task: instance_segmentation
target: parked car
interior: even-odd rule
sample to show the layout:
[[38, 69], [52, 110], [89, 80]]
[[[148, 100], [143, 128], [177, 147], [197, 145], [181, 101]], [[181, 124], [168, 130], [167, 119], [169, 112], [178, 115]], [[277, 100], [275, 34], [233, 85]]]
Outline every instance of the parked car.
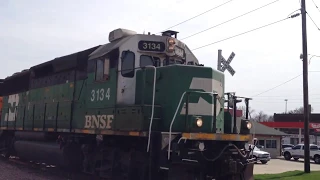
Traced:
[[295, 146], [292, 144], [282, 144], [281, 154], [283, 157], [284, 148], [290, 147], [291, 148]]
[[292, 144], [282, 144], [282, 149], [289, 147], [291, 147], [291, 148], [295, 146]]
[[261, 145], [256, 145], [257, 148], [262, 149], [265, 147]]
[[[263, 151], [256, 146], [255, 146], [253, 150], [252, 155], [256, 160], [256, 162], [260, 161], [262, 164], [266, 164], [267, 162], [271, 160], [271, 158], [270, 153], [269, 153], [265, 151]], [[251, 144], [247, 144], [252, 147], [254, 146]]]
[[[290, 160], [292, 157], [294, 160], [298, 160], [300, 158], [304, 158], [304, 144], [299, 144], [293, 147], [290, 147], [284, 148], [284, 154], [283, 152], [284, 157], [286, 160]], [[320, 151], [318, 146], [314, 144], [310, 144], [310, 159], [315, 160], [313, 161], [317, 164], [320, 164]]]

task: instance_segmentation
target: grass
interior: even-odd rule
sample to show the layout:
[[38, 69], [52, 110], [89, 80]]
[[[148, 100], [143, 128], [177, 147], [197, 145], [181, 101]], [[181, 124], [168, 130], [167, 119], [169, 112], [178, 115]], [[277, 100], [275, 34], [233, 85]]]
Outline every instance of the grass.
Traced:
[[310, 173], [306, 173], [306, 174], [302, 171], [288, 171], [290, 172], [286, 172], [278, 174], [262, 174], [254, 175], [254, 180], [320, 180], [320, 171], [314, 171]]

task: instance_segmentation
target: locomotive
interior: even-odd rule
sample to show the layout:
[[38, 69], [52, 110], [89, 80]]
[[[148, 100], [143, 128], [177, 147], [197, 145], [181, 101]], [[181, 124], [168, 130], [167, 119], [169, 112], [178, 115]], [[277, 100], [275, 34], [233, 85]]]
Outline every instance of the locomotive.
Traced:
[[[59, 57], [14, 74], [0, 81], [0, 95], [2, 99], [1, 109], [0, 134], [1, 153], [6, 157], [17, 156], [24, 159], [54, 164], [71, 172], [81, 171], [102, 178], [117, 180], [176, 180], [180, 179], [187, 180], [241, 180], [253, 180], [253, 160], [250, 155], [251, 149], [246, 149], [245, 144], [252, 140], [250, 132], [252, 125], [248, 117], [237, 122], [235, 114], [237, 104], [242, 97], [224, 91], [225, 81], [223, 73], [201, 64], [188, 47], [176, 37], [179, 32], [168, 30], [159, 35], [149, 34], [139, 34], [133, 31], [119, 28], [109, 32], [109, 43], [97, 46], [68, 55]], [[248, 108], [249, 98], [244, 98]], [[227, 103], [228, 110], [224, 110]], [[233, 112], [229, 111], [232, 106]]]

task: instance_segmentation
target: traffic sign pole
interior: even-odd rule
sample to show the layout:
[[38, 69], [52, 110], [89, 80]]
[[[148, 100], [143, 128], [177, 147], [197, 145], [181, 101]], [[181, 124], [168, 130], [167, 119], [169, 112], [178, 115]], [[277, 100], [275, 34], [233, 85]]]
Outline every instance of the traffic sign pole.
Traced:
[[222, 50], [219, 49], [218, 52], [218, 56], [217, 69], [219, 71], [221, 71], [221, 60], [222, 54]]

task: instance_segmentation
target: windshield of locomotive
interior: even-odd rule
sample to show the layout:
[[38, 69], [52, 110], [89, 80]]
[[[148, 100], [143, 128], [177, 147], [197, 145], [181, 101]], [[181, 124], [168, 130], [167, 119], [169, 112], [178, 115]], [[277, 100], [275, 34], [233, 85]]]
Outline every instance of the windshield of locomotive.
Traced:
[[185, 63], [181, 60], [175, 59], [165, 59], [163, 62], [163, 66], [166, 66], [174, 64], [183, 64]]
[[146, 55], [141, 55], [140, 58], [140, 67], [142, 67], [149, 66], [149, 65], [157, 67], [161, 66], [161, 62], [159, 57], [152, 56]]

